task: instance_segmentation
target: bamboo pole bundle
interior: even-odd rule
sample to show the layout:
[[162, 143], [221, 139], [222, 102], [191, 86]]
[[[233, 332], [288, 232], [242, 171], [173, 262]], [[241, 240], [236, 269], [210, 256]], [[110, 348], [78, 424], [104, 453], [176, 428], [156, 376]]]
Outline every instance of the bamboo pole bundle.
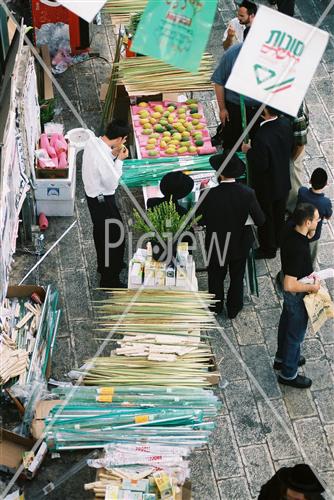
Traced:
[[114, 15], [120, 15], [137, 13], [142, 12], [145, 8], [148, 0], [108, 0], [103, 8], [103, 12]]
[[212, 90], [211, 76], [214, 62], [211, 54], [205, 53], [202, 58], [198, 72], [192, 73], [176, 68], [162, 61], [148, 56], [144, 56], [139, 58], [126, 58], [121, 60], [118, 64], [118, 74], [116, 75], [118, 84], [123, 84], [130, 96], [150, 94], [165, 92], [198, 91]]
[[193, 358], [189, 354], [181, 357], [172, 362], [165, 361], [163, 362], [146, 360], [143, 356], [134, 358], [126, 356], [118, 357], [119, 356], [101, 357], [90, 360], [79, 370], [84, 376], [83, 383], [86, 385], [124, 385], [129, 386], [134, 385], [155, 386], [205, 387], [210, 385], [208, 378], [210, 368], [214, 370], [214, 365], [210, 362], [212, 354], [199, 355]]

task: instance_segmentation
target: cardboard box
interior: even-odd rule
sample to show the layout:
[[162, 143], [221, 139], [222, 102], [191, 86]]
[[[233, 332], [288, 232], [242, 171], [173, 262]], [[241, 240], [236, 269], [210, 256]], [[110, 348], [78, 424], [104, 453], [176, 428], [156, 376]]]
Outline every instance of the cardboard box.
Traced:
[[22, 461], [23, 453], [31, 450], [34, 445], [34, 440], [21, 436], [15, 433], [0, 427], [0, 466], [11, 469], [14, 472], [18, 468]]
[[22, 297], [29, 297], [35, 292], [38, 294], [42, 301], [43, 302], [44, 302], [46, 294], [45, 290], [41, 286], [33, 285], [9, 285], [7, 291], [7, 298]]
[[42, 435], [44, 431], [45, 426], [44, 419], [48, 416], [51, 409], [58, 404], [64, 403], [62, 400], [44, 400], [38, 401], [36, 405], [34, 417], [31, 426], [31, 434], [35, 439], [39, 439]]

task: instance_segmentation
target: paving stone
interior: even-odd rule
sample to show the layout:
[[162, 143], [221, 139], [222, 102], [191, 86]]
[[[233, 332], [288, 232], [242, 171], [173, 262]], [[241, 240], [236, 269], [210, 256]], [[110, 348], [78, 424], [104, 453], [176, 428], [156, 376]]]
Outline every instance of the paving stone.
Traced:
[[330, 425], [325, 425], [324, 428], [327, 438], [329, 445], [332, 451], [333, 451], [334, 447], [334, 425], [332, 424]]
[[307, 339], [303, 342], [302, 349], [302, 353], [308, 361], [309, 360], [314, 359], [318, 359], [324, 356], [324, 350], [322, 345], [319, 339], [315, 338], [305, 338]]
[[[264, 345], [251, 345], [247, 346], [241, 347], [242, 356], [244, 360], [258, 384], [264, 392], [269, 398], [277, 398], [281, 396], [281, 393], [278, 384], [276, 375], [272, 367], [272, 362], [268, 352]], [[262, 397], [258, 391], [258, 386], [251, 381], [252, 388], [255, 394]]]
[[232, 322], [240, 345], [244, 345], [253, 344], [263, 343], [264, 340], [262, 334], [256, 314], [252, 311], [250, 307], [245, 307]]
[[305, 453], [305, 459], [307, 463], [307, 456], [314, 466], [316, 468], [322, 471], [333, 470], [333, 458], [331, 455], [325, 435], [319, 419], [314, 417], [312, 418], [305, 418], [294, 422], [294, 425], [298, 440]]
[[313, 392], [314, 397], [317, 405], [320, 417], [323, 423], [326, 424], [334, 423], [334, 388], [329, 388], [322, 390]]
[[275, 355], [277, 350], [277, 328], [265, 328], [264, 330], [263, 328], [263, 333], [268, 351], [272, 359]]
[[88, 288], [88, 284], [86, 274], [84, 270], [77, 270], [75, 274], [73, 271], [64, 271], [62, 274], [64, 285], [64, 295], [70, 321], [80, 319], [85, 319], [89, 317], [88, 302], [88, 296], [87, 292]]
[[[74, 353], [76, 362], [76, 366], [80, 366], [88, 360], [96, 355], [99, 348], [102, 344], [102, 342], [98, 342], [93, 338], [96, 336], [96, 332], [93, 331], [94, 326], [92, 320], [87, 321], [72, 321], [71, 325], [72, 333], [72, 340], [74, 347]], [[110, 351], [110, 347], [106, 347], [104, 351], [98, 354], [100, 356], [108, 356]]]
[[263, 276], [258, 278], [259, 293], [259, 297], [252, 296], [252, 300], [256, 308], [263, 309], [275, 307], [279, 303], [271, 279], [267, 276]]
[[250, 500], [253, 498], [250, 493], [249, 489], [248, 484], [245, 478], [232, 478], [217, 482], [218, 486], [221, 500]]
[[334, 344], [328, 344], [324, 346], [325, 354], [326, 359], [328, 360], [333, 371], [334, 367]]
[[274, 464], [275, 470], [277, 471], [283, 467], [292, 467], [298, 464], [303, 463], [303, 459], [299, 456], [297, 456], [292, 458], [275, 461]]
[[320, 245], [320, 247], [318, 251], [318, 260], [321, 265], [325, 268], [329, 267], [333, 267], [334, 263], [333, 248], [333, 243], [325, 243], [327, 244]]
[[70, 338], [57, 338], [53, 352], [51, 369], [52, 377], [57, 380], [64, 380], [67, 378], [65, 376], [68, 371], [75, 366], [75, 363], [72, 346], [70, 342]]
[[333, 129], [332, 125], [326, 114], [324, 114], [322, 104], [316, 104], [312, 106], [309, 106], [310, 110], [310, 120], [311, 126], [313, 130], [318, 141], [323, 141], [332, 139]]
[[81, 243], [79, 234], [80, 230], [77, 225], [72, 228], [71, 233], [71, 239], [67, 238], [66, 242], [59, 246], [59, 255], [61, 267], [62, 270], [69, 270], [84, 269], [83, 250]]
[[324, 325], [323, 325], [318, 333], [320, 339], [323, 344], [333, 344], [334, 342], [334, 319], [328, 319]]
[[324, 141], [320, 143], [320, 147], [327, 161], [330, 166], [334, 164], [334, 141], [333, 139], [329, 141]]
[[[308, 157], [312, 158], [319, 157], [323, 156], [323, 153], [320, 148], [319, 144], [311, 127], [309, 127], [308, 130], [307, 139], [307, 143], [305, 146], [305, 151], [308, 156]], [[304, 164], [305, 166], [305, 161]]]
[[320, 472], [319, 474], [320, 478], [324, 481], [325, 485], [325, 490], [327, 495], [332, 495], [327, 497], [328, 498], [334, 498], [334, 472]]
[[257, 311], [257, 315], [259, 319], [261, 327], [264, 328], [278, 328], [280, 316], [281, 316], [281, 308], [277, 307], [276, 308], [260, 310]]
[[243, 467], [230, 420], [228, 417], [217, 418], [216, 427], [209, 440], [209, 449], [215, 472], [216, 479], [221, 479], [243, 475]]
[[[264, 401], [259, 401], [258, 405], [261, 418], [263, 423], [268, 444], [273, 460], [279, 460], [297, 456], [301, 454], [296, 444], [296, 440], [289, 416], [284, 404], [283, 400], [279, 400], [271, 401], [274, 410]], [[289, 432], [293, 436], [294, 440], [289, 436]]]
[[[246, 374], [240, 361], [241, 356], [237, 344], [234, 332], [232, 328], [224, 328], [223, 332], [218, 332], [214, 342], [211, 342], [216, 358], [216, 363], [221, 375], [221, 379], [229, 382], [233, 380], [246, 379]], [[225, 335], [231, 343], [235, 345], [237, 354], [231, 350], [225, 339], [224, 341]]]
[[233, 381], [224, 390], [226, 400], [230, 413], [236, 437], [239, 445], [241, 446], [251, 444], [264, 442], [264, 433], [253, 394], [248, 381]]
[[281, 385], [282, 394], [291, 419], [294, 419], [317, 415], [317, 411], [310, 390], [305, 390], [301, 391], [301, 390], [286, 386]]
[[315, 360], [309, 360], [305, 367], [305, 371], [306, 375], [312, 379], [312, 383], [311, 390], [323, 389], [333, 387], [333, 375], [331, 371], [330, 365], [326, 359], [319, 359]]
[[190, 465], [192, 485], [192, 497], [200, 499], [206, 499], [219, 500], [219, 495], [209, 456], [208, 451], [195, 451], [190, 456]]
[[240, 450], [250, 488], [251, 493], [254, 497], [260, 490], [262, 485], [266, 483], [275, 473], [272, 461], [268, 449], [266, 445], [257, 445], [255, 446], [242, 447]]

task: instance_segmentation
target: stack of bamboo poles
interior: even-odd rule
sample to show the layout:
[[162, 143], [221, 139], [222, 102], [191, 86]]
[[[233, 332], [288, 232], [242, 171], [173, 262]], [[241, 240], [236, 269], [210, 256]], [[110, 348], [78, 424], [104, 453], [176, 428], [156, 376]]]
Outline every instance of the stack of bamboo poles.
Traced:
[[[97, 331], [105, 333], [115, 329], [115, 333], [124, 335], [120, 341], [122, 347], [122, 351], [113, 351], [110, 357], [100, 357], [90, 360], [80, 369], [85, 385], [122, 385], [203, 387], [211, 385], [213, 366], [211, 349], [204, 341], [204, 332], [214, 327], [214, 314], [207, 308], [214, 303], [213, 296], [204, 292], [194, 292], [171, 290], [145, 289], [139, 294], [134, 290], [115, 289], [108, 293], [108, 299], [96, 302], [95, 307], [99, 325]], [[123, 313], [128, 306], [128, 312]]]
[[148, 56], [144, 56], [139, 58], [126, 58], [121, 60], [118, 64], [117, 82], [124, 85], [130, 97], [131, 96], [147, 95], [166, 92], [203, 91], [212, 89], [211, 79], [214, 61], [211, 54], [205, 53], [202, 58], [198, 73], [191, 73], [174, 67], [161, 60], [158, 60]]
[[129, 15], [133, 13], [137, 13], [142, 12], [145, 8], [148, 0], [107, 0], [107, 1], [103, 8], [103, 12], [113, 15], [119, 16], [122, 15]]

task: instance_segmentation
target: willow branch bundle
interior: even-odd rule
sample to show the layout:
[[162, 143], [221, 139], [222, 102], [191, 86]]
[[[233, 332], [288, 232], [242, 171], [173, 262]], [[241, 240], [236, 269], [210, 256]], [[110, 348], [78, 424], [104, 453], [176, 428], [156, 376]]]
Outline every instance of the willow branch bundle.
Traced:
[[121, 60], [118, 64], [118, 69], [117, 80], [118, 84], [124, 84], [129, 94], [134, 95], [143, 92], [167, 92], [212, 90], [211, 78], [213, 67], [213, 58], [211, 54], [205, 53], [202, 58], [198, 72], [192, 73], [178, 69], [162, 61], [146, 56], [138, 58], [126, 58]]

